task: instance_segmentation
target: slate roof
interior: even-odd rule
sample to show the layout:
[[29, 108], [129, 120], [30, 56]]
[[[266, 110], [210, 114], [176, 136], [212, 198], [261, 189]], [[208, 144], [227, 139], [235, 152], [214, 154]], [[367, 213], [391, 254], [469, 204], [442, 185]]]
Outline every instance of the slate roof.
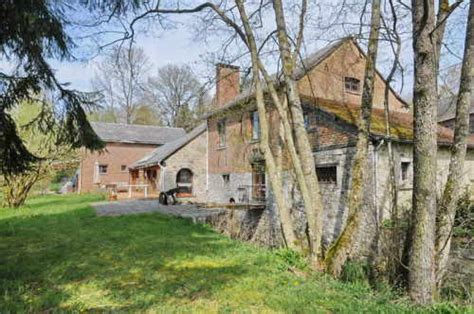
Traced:
[[98, 136], [105, 142], [135, 143], [144, 144], [149, 144], [162, 145], [181, 137], [186, 134], [185, 130], [181, 128], [175, 128], [151, 126], [127, 124], [111, 123], [91, 122], [91, 125]]
[[138, 169], [157, 165], [172, 155], [181, 148], [200, 135], [207, 130], [207, 123], [203, 123], [195, 128], [187, 134], [175, 140], [157, 148], [147, 155], [141, 159], [135, 162], [130, 168], [134, 169]]
[[[359, 118], [360, 106], [356, 104], [338, 102], [305, 96], [301, 96], [303, 103], [307, 105], [314, 106], [323, 111], [333, 115], [348, 124], [356, 126]], [[390, 131], [392, 139], [400, 141], [413, 142], [413, 118], [412, 114], [392, 111], [390, 113]], [[371, 136], [382, 138], [385, 137], [385, 121], [384, 110], [379, 108], [373, 108], [371, 118]], [[451, 129], [438, 125], [438, 144], [443, 145], [450, 145], [453, 141], [454, 133]], [[469, 136], [467, 140], [468, 146], [474, 148], [474, 136]]]
[[[456, 110], [456, 105], [457, 95], [450, 97], [446, 97], [440, 100], [438, 106], [438, 122], [443, 122], [449, 120], [451, 120], [455, 118]], [[471, 94], [471, 99], [470, 114], [473, 115], [474, 113], [474, 93]]]

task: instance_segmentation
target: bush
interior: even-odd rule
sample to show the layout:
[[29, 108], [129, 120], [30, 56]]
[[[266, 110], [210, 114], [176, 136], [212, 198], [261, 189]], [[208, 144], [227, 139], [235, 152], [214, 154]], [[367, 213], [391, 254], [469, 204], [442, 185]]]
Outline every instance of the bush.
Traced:
[[347, 261], [344, 266], [341, 275], [341, 280], [346, 282], [357, 283], [369, 284], [369, 268], [366, 263], [351, 261]]
[[474, 202], [471, 198], [471, 190], [467, 187], [459, 199], [458, 202], [453, 231], [453, 235], [459, 237], [474, 237]]
[[306, 260], [302, 255], [295, 251], [287, 248], [284, 248], [275, 250], [276, 264], [278, 269], [284, 271], [291, 269], [308, 270], [309, 268], [308, 264]]

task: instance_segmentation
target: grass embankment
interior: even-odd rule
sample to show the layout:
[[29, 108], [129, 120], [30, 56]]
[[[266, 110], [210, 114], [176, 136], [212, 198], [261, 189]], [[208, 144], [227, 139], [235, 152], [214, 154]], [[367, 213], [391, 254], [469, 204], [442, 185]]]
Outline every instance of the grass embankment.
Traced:
[[[344, 283], [320, 274], [300, 276], [287, 271], [287, 259], [277, 252], [231, 240], [214, 232], [208, 227], [192, 224], [186, 220], [166, 217], [158, 214], [137, 215], [124, 217], [96, 217], [88, 204], [101, 198], [93, 195], [78, 196], [50, 196], [34, 198], [24, 207], [17, 210], [0, 209], [0, 312], [31, 312], [55, 310], [108, 310], [174, 312], [216, 312], [237, 311], [266, 312], [381, 312], [385, 313], [414, 311], [404, 302], [394, 302], [390, 293], [375, 292], [363, 283]], [[446, 310], [450, 307], [443, 305], [438, 310]]]

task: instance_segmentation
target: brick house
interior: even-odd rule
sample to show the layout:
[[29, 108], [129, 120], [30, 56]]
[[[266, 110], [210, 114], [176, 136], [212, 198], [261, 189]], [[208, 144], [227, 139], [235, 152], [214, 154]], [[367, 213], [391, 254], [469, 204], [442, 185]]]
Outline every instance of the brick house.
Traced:
[[185, 135], [177, 139], [157, 148], [142, 158], [133, 163], [130, 167], [130, 171], [132, 183], [146, 183], [160, 191], [166, 191], [175, 188], [179, 189], [178, 197], [189, 201], [201, 203], [207, 202], [207, 124], [203, 123]]
[[94, 122], [90, 123], [97, 134], [106, 144], [105, 151], [101, 153], [97, 152], [82, 151], [80, 165], [78, 173], [78, 192], [90, 192], [103, 187], [108, 184], [129, 184], [129, 172], [128, 168], [134, 162], [156, 148], [185, 135], [185, 131], [180, 128], [172, 128], [149, 126], [108, 123], [100, 123]]
[[[305, 59], [302, 68], [297, 72], [298, 86], [303, 105], [306, 125], [314, 153], [315, 164], [325, 207], [324, 214], [324, 244], [328, 244], [340, 233], [348, 212], [346, 205], [351, 183], [350, 175], [355, 149], [358, 113], [360, 107], [366, 55], [352, 38], [345, 38], [319, 51]], [[217, 65], [216, 109], [207, 117], [208, 129], [208, 203], [226, 203], [233, 202], [251, 205], [265, 205], [254, 207], [264, 208], [260, 215], [266, 239], [275, 239], [271, 234], [277, 235], [274, 229], [280, 227], [274, 222], [276, 211], [264, 166], [265, 162], [258, 146], [260, 137], [258, 116], [252, 91], [238, 92], [239, 72], [237, 67]], [[367, 211], [366, 230], [369, 238], [374, 226], [389, 217], [388, 209], [388, 157], [385, 134], [385, 121], [383, 111], [385, 82], [378, 72], [375, 85], [370, 147], [368, 160], [370, 172], [365, 183]], [[391, 114], [391, 129], [401, 203], [411, 198], [413, 120], [406, 103], [391, 89], [389, 99]], [[439, 181], [445, 180], [450, 154], [449, 146], [454, 135], [450, 129], [440, 126], [438, 131], [439, 151]], [[283, 156], [283, 172], [287, 199], [294, 201], [294, 215], [301, 217], [299, 231], [304, 233], [304, 215], [292, 175], [288, 170], [288, 158]], [[464, 180], [465, 184], [474, 184], [474, 139], [470, 138]], [[270, 142], [278, 141], [279, 119], [270, 99], [266, 99], [271, 127]]]

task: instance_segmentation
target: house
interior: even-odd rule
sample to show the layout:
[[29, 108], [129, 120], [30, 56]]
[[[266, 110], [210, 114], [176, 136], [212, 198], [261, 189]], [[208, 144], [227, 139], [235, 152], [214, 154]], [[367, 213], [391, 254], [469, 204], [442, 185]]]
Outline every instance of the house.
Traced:
[[[312, 55], [303, 62], [303, 66], [297, 73], [299, 91], [303, 105], [306, 126], [314, 154], [315, 164], [324, 204], [324, 234], [323, 241], [327, 245], [336, 238], [341, 231], [348, 213], [347, 202], [351, 184], [351, 171], [354, 154], [366, 56], [353, 39], [345, 38]], [[217, 108], [208, 116], [208, 202], [215, 203], [235, 202], [264, 209], [266, 238], [273, 238], [267, 234], [278, 234], [279, 225], [275, 223], [276, 210], [265, 168], [265, 160], [259, 149], [259, 120], [252, 91], [238, 93], [238, 88], [229, 86], [238, 82], [238, 69], [232, 66], [217, 65], [217, 82], [224, 85], [216, 89]], [[393, 90], [389, 89], [389, 102], [391, 110], [390, 139], [385, 134], [385, 120], [383, 106], [385, 82], [378, 72], [375, 84], [370, 146], [368, 160], [370, 172], [365, 183], [366, 225], [363, 229], [369, 242], [373, 240], [373, 226], [390, 217], [388, 188], [389, 176], [387, 141], [392, 140], [400, 202], [411, 200], [413, 163], [413, 117], [408, 112], [408, 106]], [[304, 214], [290, 169], [288, 157], [284, 154], [282, 165], [286, 198], [293, 201], [293, 215], [300, 217], [300, 234], [305, 231]], [[453, 133], [450, 129], [440, 126], [438, 130], [439, 155], [438, 172], [440, 184], [446, 178]], [[279, 117], [274, 109], [270, 98], [266, 97], [270, 126], [270, 143], [278, 142]], [[474, 139], [470, 138], [463, 183], [474, 184]], [[261, 235], [261, 227], [256, 223], [256, 227]]]
[[129, 184], [129, 171], [128, 167], [138, 159], [149, 153], [158, 147], [177, 139], [185, 135], [185, 131], [180, 128], [172, 128], [152, 126], [91, 122], [91, 124], [95, 132], [106, 144], [104, 152], [96, 152], [82, 151], [78, 179], [78, 192], [90, 192], [111, 184], [119, 185], [124, 184]]
[[207, 124], [203, 123], [185, 135], [177, 139], [157, 148], [142, 158], [133, 163], [130, 167], [130, 175], [132, 184], [142, 183], [150, 185], [154, 190], [165, 191], [176, 188], [180, 189], [177, 196], [188, 201], [203, 203], [207, 202]]
[[[455, 122], [456, 108], [456, 103], [457, 97], [446, 97], [442, 99], [441, 98], [438, 110], [438, 122], [442, 125], [451, 129], [454, 129]], [[470, 116], [469, 123], [469, 134], [474, 136], [474, 93], [471, 93], [471, 99], [469, 112]]]

